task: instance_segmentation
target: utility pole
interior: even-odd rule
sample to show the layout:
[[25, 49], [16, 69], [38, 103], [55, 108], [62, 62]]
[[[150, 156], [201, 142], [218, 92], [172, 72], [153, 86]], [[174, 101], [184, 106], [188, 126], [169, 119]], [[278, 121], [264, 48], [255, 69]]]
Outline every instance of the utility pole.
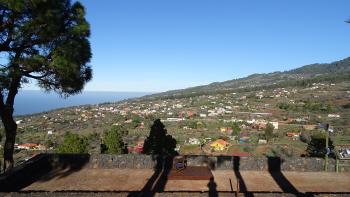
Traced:
[[329, 124], [327, 123], [325, 127], [326, 133], [326, 146], [325, 161], [325, 170], [327, 173], [328, 169], [328, 162], [329, 146]]

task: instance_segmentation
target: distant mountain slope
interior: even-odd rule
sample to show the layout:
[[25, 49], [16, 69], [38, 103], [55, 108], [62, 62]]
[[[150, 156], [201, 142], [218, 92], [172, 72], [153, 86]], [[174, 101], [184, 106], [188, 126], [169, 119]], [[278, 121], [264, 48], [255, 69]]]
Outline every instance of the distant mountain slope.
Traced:
[[340, 72], [349, 72], [350, 70], [350, 57], [349, 57], [342, 60], [326, 64], [314, 64], [308, 65], [295, 69], [288, 71], [285, 73], [294, 74], [299, 74], [308, 75], [306, 74], [312, 75], [329, 73]]
[[208, 85], [198, 86], [185, 89], [175, 90], [169, 91], [162, 93], [155, 94], [145, 97], [166, 97], [170, 96], [191, 95], [195, 94], [199, 95], [225, 91], [233, 91], [249, 89], [253, 88], [274, 86], [289, 85], [305, 85], [306, 83], [323, 81], [346, 80], [350, 80], [350, 57], [341, 60], [330, 63], [318, 64], [312, 64], [300, 67], [300, 68], [282, 72], [276, 72], [264, 74], [253, 74], [247, 77], [220, 82], [212, 83]]

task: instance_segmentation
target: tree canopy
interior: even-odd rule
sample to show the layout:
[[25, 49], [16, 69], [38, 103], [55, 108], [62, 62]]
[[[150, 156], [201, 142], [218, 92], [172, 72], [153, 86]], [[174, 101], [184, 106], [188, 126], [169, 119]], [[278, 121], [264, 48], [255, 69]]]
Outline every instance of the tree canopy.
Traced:
[[13, 153], [16, 134], [17, 126], [13, 118], [13, 111], [14, 101], [19, 89], [25, 84], [36, 81], [39, 87], [46, 91], [54, 91], [63, 96], [67, 96], [81, 92], [86, 82], [90, 81], [92, 77], [92, 69], [88, 64], [92, 55], [89, 41], [90, 31], [89, 23], [85, 20], [85, 11], [83, 6], [78, 2], [71, 3], [71, 0], [0, 0], [0, 56], [4, 57], [0, 63], [0, 115], [6, 131], [6, 137], [4, 149], [5, 171], [10, 170], [13, 166]]
[[[326, 136], [325, 132], [321, 132], [319, 133], [315, 133], [312, 135], [307, 147], [307, 150], [308, 156], [313, 157], [324, 157], [327, 151], [326, 148]], [[329, 140], [329, 148], [330, 150], [334, 149], [333, 143], [330, 137]]]
[[127, 131], [123, 128], [120, 126], [113, 126], [110, 130], [106, 132], [104, 137], [103, 140], [104, 144], [106, 147], [106, 148], [105, 152], [111, 154], [121, 154], [126, 152], [123, 140], [123, 136], [127, 135]]
[[233, 136], [237, 136], [241, 130], [241, 129], [238, 123], [236, 122], [231, 122], [227, 125], [232, 129], [232, 134]]
[[6, 90], [10, 89], [14, 79], [18, 79], [17, 88], [20, 84], [29, 82], [30, 79], [35, 79], [40, 87], [46, 90], [54, 90], [63, 94], [73, 94], [81, 91], [85, 82], [91, 80], [91, 67], [86, 64], [90, 61], [91, 55], [91, 51], [88, 39], [90, 32], [89, 24], [85, 19], [85, 13], [84, 8], [79, 2], [75, 2], [72, 6], [69, 0], [38, 0], [34, 1], [24, 0], [2, 0], [0, 3], [0, 13], [1, 17], [0, 32], [0, 52], [4, 54], [8, 57], [8, 63], [2, 66], [0, 70], [0, 86], [2, 90]]
[[264, 130], [265, 137], [267, 141], [270, 141], [272, 139], [273, 135], [274, 126], [270, 123], [269, 122], [266, 126], [266, 128]]
[[64, 138], [63, 143], [59, 145], [58, 150], [59, 153], [86, 153], [87, 151], [88, 141], [86, 137], [81, 137], [77, 134], [74, 134], [70, 132], [66, 132], [64, 136]]

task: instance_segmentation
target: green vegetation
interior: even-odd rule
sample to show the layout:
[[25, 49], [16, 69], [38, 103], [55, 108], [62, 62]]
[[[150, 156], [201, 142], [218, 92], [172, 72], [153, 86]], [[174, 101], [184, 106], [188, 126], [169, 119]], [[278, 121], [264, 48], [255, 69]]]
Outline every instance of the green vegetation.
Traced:
[[204, 128], [206, 127], [205, 123], [201, 122], [203, 121], [191, 120], [187, 120], [185, 123], [186, 126], [191, 129], [199, 129]]
[[233, 92], [244, 92], [259, 91], [263, 89], [269, 89], [291, 87], [308, 87], [313, 83], [322, 83], [326, 82], [331, 83], [335, 83], [350, 80], [350, 57], [339, 61], [323, 64], [315, 64], [303, 66], [297, 69], [283, 72], [277, 72], [265, 74], [254, 74], [247, 77], [215, 83], [212, 84], [194, 87], [182, 90], [175, 90], [157, 94], [145, 98], [154, 99], [159, 98], [166, 99], [174, 99], [195, 97], [197, 96], [204, 95], [223, 94]]
[[329, 113], [332, 112], [332, 107], [330, 103], [324, 103], [308, 100], [306, 101], [300, 101], [301, 104], [296, 104], [280, 103], [277, 105], [279, 109], [281, 109], [289, 111], [304, 111], [321, 112], [325, 112]]
[[350, 109], [350, 103], [348, 103], [342, 106], [344, 109]]
[[270, 123], [269, 122], [266, 126], [266, 128], [264, 130], [264, 134], [267, 141], [269, 141], [273, 138], [273, 134], [274, 126]]
[[[326, 148], [326, 136], [325, 132], [317, 132], [319, 133], [315, 133], [312, 135], [307, 147], [307, 152], [309, 156], [314, 157], [324, 157], [327, 151]], [[334, 149], [333, 143], [331, 139], [329, 137], [329, 146], [330, 150]]]
[[347, 128], [343, 130], [343, 132], [336, 133], [333, 137], [332, 135], [332, 140], [334, 143], [335, 144], [350, 144], [350, 128]]
[[237, 136], [241, 130], [239, 126], [240, 126], [238, 123], [234, 122], [230, 122], [227, 126], [231, 128], [232, 130], [232, 136]]
[[300, 140], [305, 143], [308, 143], [306, 144], [310, 143], [311, 139], [311, 137], [309, 133], [305, 132], [301, 132], [300, 136]]
[[195, 153], [199, 154], [198, 153], [199, 146], [197, 145], [183, 145], [180, 150], [180, 152], [186, 153], [186, 154], [190, 153], [194, 154]]
[[103, 137], [103, 142], [105, 147], [102, 151], [102, 153], [117, 154], [121, 154], [126, 152], [125, 147], [125, 145], [123, 141], [123, 137], [128, 133], [125, 129], [120, 126], [113, 126], [110, 130], [106, 132], [104, 138]]
[[87, 151], [88, 141], [86, 137], [81, 137], [77, 134], [74, 134], [70, 132], [66, 132], [66, 133], [64, 136], [63, 143], [59, 145], [57, 150], [59, 154], [60, 153], [86, 153]]

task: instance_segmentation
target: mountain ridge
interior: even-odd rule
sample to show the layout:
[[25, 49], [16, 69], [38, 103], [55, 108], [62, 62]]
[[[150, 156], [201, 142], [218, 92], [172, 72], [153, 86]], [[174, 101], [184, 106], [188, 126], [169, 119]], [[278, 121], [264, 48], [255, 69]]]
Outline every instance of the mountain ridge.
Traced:
[[263, 73], [259, 74], [257, 73], [249, 75], [246, 77], [223, 81], [224, 82], [215, 82], [205, 85], [196, 86], [182, 89], [172, 90], [160, 93], [149, 95], [142, 97], [143, 98], [168, 97], [181, 96], [188, 96], [192, 94], [200, 95], [201, 94], [208, 94], [218, 92], [233, 91], [249, 89], [261, 87], [275, 87], [281, 85], [288, 85], [288, 83], [296, 85], [307, 85], [307, 83], [322, 81], [329, 81], [350, 80], [350, 56], [341, 60], [330, 62], [332, 63], [318, 63], [310, 64], [293, 69], [285, 71], [277, 71], [269, 73]]

